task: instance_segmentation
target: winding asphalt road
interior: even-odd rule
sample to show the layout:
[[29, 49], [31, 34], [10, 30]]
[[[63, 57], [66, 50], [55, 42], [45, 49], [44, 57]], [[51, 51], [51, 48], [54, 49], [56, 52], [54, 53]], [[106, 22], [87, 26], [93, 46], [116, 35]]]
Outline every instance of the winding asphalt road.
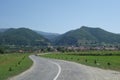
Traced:
[[109, 70], [105, 70], [97, 68], [87, 66], [79, 64], [72, 62], [67, 61], [59, 60], [50, 59], [42, 58], [38, 56], [31, 55], [30, 57], [33, 61], [34, 63], [32, 67], [26, 71], [17, 76], [11, 78], [8, 80], [120, 80], [120, 72], [113, 71]]

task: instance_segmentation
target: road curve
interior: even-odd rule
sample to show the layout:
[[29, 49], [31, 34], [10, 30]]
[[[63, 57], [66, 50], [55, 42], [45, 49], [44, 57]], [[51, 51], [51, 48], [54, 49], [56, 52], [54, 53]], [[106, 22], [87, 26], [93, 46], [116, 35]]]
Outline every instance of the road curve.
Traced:
[[7, 80], [56, 80], [58, 77], [61, 71], [61, 66], [60, 68], [59, 64], [56, 63], [48, 60], [48, 59], [41, 58], [38, 56], [32, 55], [31, 54], [30, 59], [32, 59], [33, 63], [33, 66], [31, 68], [17, 76], [13, 77]]
[[12, 78], [9, 80], [120, 80], [120, 72], [108, 70], [98, 69], [100, 68], [91, 67], [87, 66], [72, 62], [60, 60], [51, 59], [41, 58], [42, 57], [32, 55], [32, 56], [29, 57], [32, 59], [34, 63], [32, 67], [28, 70], [19, 75]]
[[57, 61], [53, 60], [54, 61], [60, 65], [62, 69], [61, 73], [58, 78], [57, 80], [120, 80], [120, 72], [109, 70], [105, 70], [93, 67], [87, 66], [73, 62], [66, 61], [62, 60], [55, 60]]

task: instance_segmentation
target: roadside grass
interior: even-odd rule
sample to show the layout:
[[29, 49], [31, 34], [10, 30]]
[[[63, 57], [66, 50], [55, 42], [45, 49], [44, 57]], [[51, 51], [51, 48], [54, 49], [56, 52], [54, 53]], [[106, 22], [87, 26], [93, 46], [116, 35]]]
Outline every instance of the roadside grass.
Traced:
[[[95, 56], [97, 55], [93, 56], [94, 55], [90, 56], [91, 55], [87, 56], [87, 55], [82, 56], [84, 55], [81, 56], [79, 51], [77, 54], [72, 52], [73, 53], [68, 52], [66, 53], [54, 53], [42, 55], [40, 56], [44, 57], [51, 58], [64, 60], [71, 61], [83, 64], [90, 66], [99, 67], [99, 68], [108, 69], [119, 71], [120, 71], [120, 56], [113, 56], [115, 55], [111, 56]], [[90, 52], [85, 52], [88, 53]], [[99, 51], [98, 53], [100, 53]], [[111, 52], [112, 54], [112, 51]]]
[[30, 60], [28, 56], [29, 56], [29, 54], [25, 54], [15, 53], [16, 54], [10, 53], [12, 54], [4, 54], [0, 55], [0, 80], [5, 80], [12, 76], [16, 75], [22, 72], [27, 69], [32, 65], [32, 61]]

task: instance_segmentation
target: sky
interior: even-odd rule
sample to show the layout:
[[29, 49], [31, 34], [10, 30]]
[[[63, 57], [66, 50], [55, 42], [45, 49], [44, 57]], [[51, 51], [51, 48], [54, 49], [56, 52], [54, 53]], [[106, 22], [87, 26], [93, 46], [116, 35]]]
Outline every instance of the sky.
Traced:
[[94, 27], [98, 27], [106, 30], [110, 32], [116, 33], [120, 33], [120, 0], [0, 0], [0, 28], [17, 28], [22, 27], [29, 28], [35, 30], [47, 32], [59, 33], [61, 34], [67, 32], [67, 31], [79, 28], [82, 26]]

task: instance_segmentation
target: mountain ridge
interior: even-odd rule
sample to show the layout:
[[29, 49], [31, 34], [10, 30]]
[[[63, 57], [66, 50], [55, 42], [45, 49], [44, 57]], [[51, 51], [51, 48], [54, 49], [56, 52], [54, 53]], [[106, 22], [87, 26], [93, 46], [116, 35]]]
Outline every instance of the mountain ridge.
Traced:
[[[120, 34], [116, 34], [102, 29], [100, 28], [93, 28], [85, 26], [83, 26], [79, 28], [74, 30], [71, 30], [63, 34], [49, 33], [40, 31], [36, 31], [26, 28], [19, 28], [15, 29], [17, 28], [4, 29], [0, 29], [0, 44], [4, 44], [7, 43], [7, 45], [11, 45], [15, 43], [19, 43], [20, 46], [20, 44], [23, 45], [32, 45], [30, 46], [35, 45], [44, 45], [48, 46], [46, 45], [51, 44], [54, 46], [97, 46], [112, 45], [112, 44], [116, 45], [120, 45]], [[16, 39], [18, 40], [13, 40]]]
[[41, 35], [45, 37], [46, 38], [51, 41], [55, 39], [54, 38], [60, 35], [61, 34], [55, 33], [46, 32], [40, 31], [34, 31]]
[[60, 36], [59, 37], [56, 41], [55, 40], [56, 45], [72, 45], [77, 46], [86, 45], [90, 44], [89, 45], [95, 44], [99, 44], [99, 45], [103, 43], [108, 44], [115, 44], [120, 43], [120, 36], [119, 34], [115, 34], [104, 30], [100, 28], [92, 28], [84, 26], [81, 26], [83, 27], [73, 30], [69, 31]]
[[22, 28], [14, 29], [16, 28], [11, 28], [9, 29], [8, 29], [5, 31], [1, 33], [0, 34], [0, 44], [3, 45], [16, 45], [23, 46], [21, 45], [27, 46], [27, 45], [31, 46], [35, 46], [36, 44], [36, 46], [43, 45], [49, 45], [47, 44], [49, 41], [41, 35], [36, 33], [36, 32], [33, 31], [27, 28]]

